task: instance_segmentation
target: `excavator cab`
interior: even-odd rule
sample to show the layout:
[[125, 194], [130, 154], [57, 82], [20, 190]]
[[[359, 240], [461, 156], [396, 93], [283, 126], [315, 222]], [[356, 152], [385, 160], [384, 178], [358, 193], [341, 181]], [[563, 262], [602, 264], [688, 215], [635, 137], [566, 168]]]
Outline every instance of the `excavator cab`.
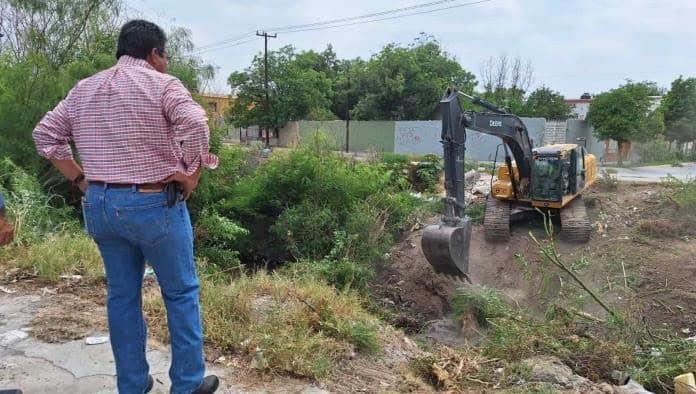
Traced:
[[589, 155], [584, 147], [573, 144], [556, 144], [533, 149], [532, 172], [532, 183], [531, 198], [535, 201], [541, 201], [562, 202], [564, 197], [575, 195], [583, 190], [590, 179], [588, 179], [588, 158], [593, 156]]

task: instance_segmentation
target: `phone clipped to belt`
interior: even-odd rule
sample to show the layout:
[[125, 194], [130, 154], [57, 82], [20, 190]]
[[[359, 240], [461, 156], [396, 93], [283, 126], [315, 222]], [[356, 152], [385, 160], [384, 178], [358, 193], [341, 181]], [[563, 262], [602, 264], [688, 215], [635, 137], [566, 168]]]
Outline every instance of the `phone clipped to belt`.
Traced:
[[165, 186], [165, 190], [164, 190], [167, 196], [167, 205], [170, 209], [171, 208], [176, 205], [176, 204], [178, 200], [179, 186], [177, 182], [170, 182]]

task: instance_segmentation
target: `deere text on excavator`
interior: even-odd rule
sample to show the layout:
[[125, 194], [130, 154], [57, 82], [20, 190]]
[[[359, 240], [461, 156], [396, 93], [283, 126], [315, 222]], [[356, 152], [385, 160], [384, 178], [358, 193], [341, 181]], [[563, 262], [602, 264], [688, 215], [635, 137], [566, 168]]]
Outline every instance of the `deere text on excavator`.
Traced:
[[[505, 154], [504, 165], [497, 168], [497, 179], [492, 183], [491, 192], [487, 199], [483, 226], [487, 240], [493, 242], [507, 241], [510, 236], [510, 222], [540, 208], [560, 217], [562, 238], [572, 242], [588, 242], [592, 228], [580, 194], [596, 180], [597, 162], [595, 156], [588, 153], [584, 147], [576, 144], [557, 144], [534, 148], [527, 129], [519, 117], [477, 97], [470, 96], [449, 88], [440, 103], [442, 115], [442, 129], [441, 140], [444, 150], [445, 174], [445, 212], [440, 222], [425, 228], [422, 239], [422, 246], [425, 256], [437, 272], [458, 277], [467, 276], [471, 223], [465, 214], [464, 171], [465, 142], [467, 129], [501, 138]], [[463, 111], [459, 99], [460, 95], [469, 99], [472, 103], [485, 108], [489, 112]]]

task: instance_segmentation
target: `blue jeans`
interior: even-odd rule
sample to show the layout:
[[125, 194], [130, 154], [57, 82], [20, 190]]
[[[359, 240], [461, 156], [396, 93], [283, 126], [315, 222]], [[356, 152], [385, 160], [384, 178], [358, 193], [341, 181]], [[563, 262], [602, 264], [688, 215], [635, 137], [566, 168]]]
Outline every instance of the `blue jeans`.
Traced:
[[180, 202], [171, 208], [167, 208], [166, 193], [140, 193], [134, 188], [112, 188], [90, 184], [83, 202], [83, 213], [87, 231], [97, 244], [103, 259], [106, 271], [108, 295], [107, 308], [111, 343], [116, 365], [118, 391], [123, 394], [143, 393], [147, 386], [149, 369], [146, 359], [147, 330], [142, 311], [142, 283], [146, 260], [151, 265], [157, 277], [166, 308], [172, 351], [172, 362], [169, 372], [172, 385], [171, 393], [191, 393], [202, 383], [204, 372], [203, 343], [199, 301], [199, 283], [196, 273], [193, 252], [193, 239], [191, 223], [185, 202]]

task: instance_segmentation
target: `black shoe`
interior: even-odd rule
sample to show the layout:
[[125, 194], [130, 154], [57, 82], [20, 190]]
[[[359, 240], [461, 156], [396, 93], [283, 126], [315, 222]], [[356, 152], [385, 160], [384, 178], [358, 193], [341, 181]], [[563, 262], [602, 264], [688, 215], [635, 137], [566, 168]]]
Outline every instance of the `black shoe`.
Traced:
[[210, 375], [205, 377], [202, 384], [192, 393], [194, 394], [212, 394], [218, 389], [219, 385], [219, 379], [214, 375]]
[[148, 375], [148, 385], [144, 393], [149, 393], [152, 389], [154, 385], [154, 380], [152, 376], [150, 375]]

